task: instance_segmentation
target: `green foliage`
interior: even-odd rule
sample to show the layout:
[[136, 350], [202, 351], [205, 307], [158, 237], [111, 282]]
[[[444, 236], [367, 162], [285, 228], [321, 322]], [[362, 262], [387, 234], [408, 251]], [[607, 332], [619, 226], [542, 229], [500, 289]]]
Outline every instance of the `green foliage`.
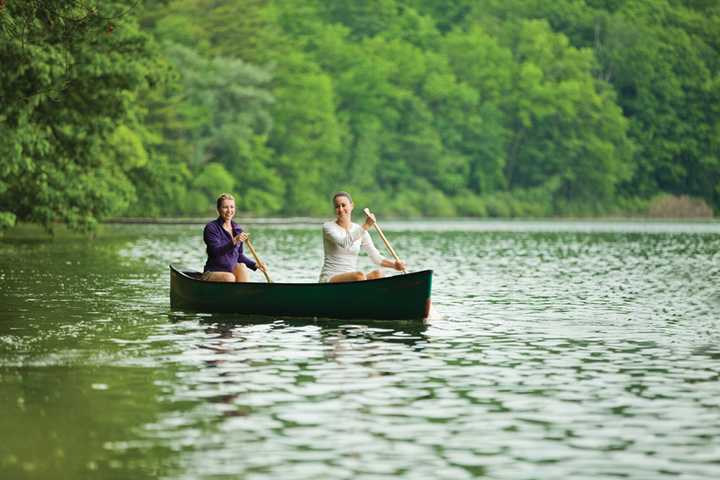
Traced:
[[[0, 62], [3, 66], [0, 75], [0, 155], [3, 159], [0, 175], [0, 204], [9, 209], [18, 219], [39, 222], [51, 230], [53, 222], [64, 222], [74, 228], [92, 229], [99, 218], [124, 211], [133, 197], [134, 189], [125, 173], [127, 167], [142, 160], [142, 146], [136, 142], [124, 153], [118, 144], [132, 134], [123, 124], [132, 123], [136, 110], [136, 91], [153, 78], [153, 52], [146, 34], [140, 32], [125, 2], [88, 2], [7, 2], [0, 11]], [[129, 152], [132, 158], [122, 157]]]
[[550, 184], [545, 186], [528, 189], [517, 189], [511, 192], [507, 191], [499, 192], [484, 196], [480, 198], [478, 203], [482, 208], [485, 216], [501, 218], [516, 217], [542, 217], [560, 213], [568, 213], [558, 211], [553, 207], [554, 186]]
[[488, 212], [485, 203], [481, 197], [468, 191], [465, 191], [452, 198], [453, 204], [458, 215], [464, 217], [488, 217]]
[[206, 202], [211, 202], [217, 196], [214, 192], [228, 192], [233, 190], [234, 186], [234, 179], [221, 164], [211, 162], [205, 165], [197, 177], [195, 177], [192, 183], [194, 189], [203, 193], [206, 195]]
[[144, 9], [127, 9], [125, 2], [6, 2], [0, 9], [1, 62], [0, 93], [0, 225], [19, 219], [51, 224], [58, 221], [85, 228], [110, 215], [211, 215], [219, 191], [236, 191], [238, 209], [245, 215], [332, 215], [329, 198], [337, 189], [350, 189], [358, 203], [393, 216], [510, 216], [585, 215], [643, 211], [650, 199], [663, 192], [700, 198], [717, 210], [720, 204], [720, 9], [717, 2], [625, 0], [402, 0], [271, 0], [191, 0], [147, 1]]
[[10, 212], [0, 212], [0, 231], [15, 226], [16, 218], [14, 214]]
[[[163, 203], [160, 197], [151, 202], [161, 207], [156, 214], [189, 215], [200, 215], [212, 210], [213, 202], [219, 192], [232, 190], [234, 186], [244, 194], [238, 204], [239, 209], [249, 208], [247, 202], [258, 196], [266, 200], [263, 204], [268, 206], [261, 213], [271, 213], [279, 209], [278, 200], [273, 201], [267, 198], [283, 194], [284, 183], [276, 173], [265, 140], [272, 125], [270, 109], [274, 99], [264, 86], [271, 78], [266, 71], [238, 59], [219, 57], [209, 58], [188, 47], [165, 41], [164, 49], [172, 75], [168, 76], [164, 88], [154, 92], [145, 92], [145, 98], [152, 111], [148, 116], [147, 126], [158, 133], [163, 140], [152, 145], [153, 159], [143, 171], [157, 182], [170, 184], [157, 193], [172, 189], [172, 201]], [[172, 164], [182, 168], [180, 174], [166, 171], [167, 167]], [[252, 183], [252, 196], [244, 191], [246, 181]], [[152, 175], [159, 170], [169, 176], [165, 181], [162, 176]], [[151, 195], [152, 191], [147, 191], [144, 196]]]
[[309, 62], [300, 52], [285, 58], [283, 68], [276, 73], [277, 78], [285, 80], [273, 91], [276, 101], [273, 115], [275, 126], [268, 140], [268, 147], [277, 154], [277, 172], [286, 182], [284, 207], [287, 214], [322, 214], [324, 209], [319, 206], [326, 204], [327, 194], [321, 187], [331, 179], [339, 177], [334, 165], [340, 152], [341, 128], [335, 114], [335, 106], [332, 82], [328, 75], [320, 71], [316, 64]]
[[614, 105], [612, 91], [590, 74], [595, 65], [592, 51], [572, 48], [565, 36], [552, 33], [547, 24], [540, 21], [522, 21], [513, 40], [518, 68], [514, 77], [512, 98], [517, 100], [505, 108], [515, 118], [513, 136], [507, 161], [506, 176], [510, 187], [533, 188], [555, 177], [560, 181], [556, 201], [563, 204], [576, 203], [587, 205], [610, 202], [614, 196], [616, 184], [629, 177], [629, 157], [632, 147], [626, 136], [627, 124], [620, 110]]

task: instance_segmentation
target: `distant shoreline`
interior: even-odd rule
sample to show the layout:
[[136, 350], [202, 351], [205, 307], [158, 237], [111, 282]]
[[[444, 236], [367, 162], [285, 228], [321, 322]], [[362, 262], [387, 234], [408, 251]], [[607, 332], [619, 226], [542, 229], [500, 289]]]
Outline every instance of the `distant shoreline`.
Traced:
[[[490, 223], [497, 222], [632, 222], [655, 223], [676, 222], [699, 223], [720, 223], [720, 217], [709, 218], [705, 217], [669, 217], [631, 216], [585, 217], [579, 216], [577, 217], [449, 217], [386, 218], [385, 222], [451, 222], [486, 222]], [[196, 225], [205, 224], [213, 219], [211, 217], [203, 218], [142, 218], [124, 217], [105, 220], [100, 224], [138, 224], [171, 225]], [[298, 217], [277, 218], [269, 217], [256, 218], [250, 217], [236, 217], [235, 221], [240, 224], [269, 225], [291, 225], [318, 224], [329, 220], [332, 218]]]
[[[455, 231], [482, 232], [531, 232], [622, 233], [687, 233], [720, 234], [720, 218], [663, 218], [641, 217], [568, 217], [502, 218], [486, 217], [480, 218], [453, 217], [449, 218], [389, 218], [381, 223], [387, 230], [398, 231], [450, 232]], [[41, 224], [22, 222], [0, 232], [0, 241], [13, 241], [85, 238], [95, 239], [131, 235], [132, 226], [163, 227], [193, 226], [200, 229], [212, 218], [113, 218], [99, 224], [95, 231], [83, 231], [56, 223], [52, 232], [45, 230]], [[285, 228], [317, 228], [331, 218], [291, 217], [287, 218], [238, 218], [237, 222], [245, 227]]]

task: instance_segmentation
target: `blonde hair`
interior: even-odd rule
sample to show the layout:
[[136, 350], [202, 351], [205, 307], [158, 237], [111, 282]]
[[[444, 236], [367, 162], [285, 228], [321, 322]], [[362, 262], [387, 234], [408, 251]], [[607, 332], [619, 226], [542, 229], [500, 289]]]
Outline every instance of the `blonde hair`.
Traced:
[[217, 199], [216, 204], [216, 208], [219, 210], [224, 199], [225, 200], [230, 200], [235, 201], [234, 197], [230, 194], [226, 193], [222, 193]]

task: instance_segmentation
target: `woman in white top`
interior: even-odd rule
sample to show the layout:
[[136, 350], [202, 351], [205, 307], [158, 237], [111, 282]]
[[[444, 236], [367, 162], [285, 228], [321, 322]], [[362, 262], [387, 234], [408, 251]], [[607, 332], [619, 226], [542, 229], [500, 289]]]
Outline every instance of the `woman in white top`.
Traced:
[[363, 225], [352, 223], [351, 214], [354, 207], [352, 200], [349, 194], [345, 192], [338, 192], [332, 197], [335, 208], [336, 220], [323, 223], [324, 260], [319, 281], [323, 283], [328, 282], [346, 282], [380, 278], [384, 276], [382, 270], [374, 270], [366, 274], [356, 268], [360, 247], [366, 251], [375, 264], [401, 271], [405, 269], [405, 263], [399, 260], [395, 261], [382, 257], [374, 245], [368, 231], [375, 223], [374, 215], [370, 214]]

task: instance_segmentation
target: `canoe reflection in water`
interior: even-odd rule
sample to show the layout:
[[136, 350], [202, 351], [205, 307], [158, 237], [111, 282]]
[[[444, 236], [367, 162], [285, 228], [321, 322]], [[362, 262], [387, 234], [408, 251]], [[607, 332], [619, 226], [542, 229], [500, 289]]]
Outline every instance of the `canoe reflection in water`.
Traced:
[[[249, 379], [265, 376], [285, 380], [289, 389], [296, 392], [304, 388], [326, 387], [331, 377], [320, 378], [318, 372], [337, 370], [358, 372], [358, 368], [371, 371], [373, 376], [381, 376], [392, 373], [385, 370], [388, 366], [384, 360], [389, 355], [398, 355], [408, 351], [422, 351], [428, 344], [429, 340], [425, 333], [428, 327], [418, 322], [402, 322], [400, 327], [390, 327], [383, 321], [358, 324], [340, 320], [318, 321], [286, 319], [259, 324], [254, 321], [243, 322], [234, 314], [184, 314], [172, 315], [178, 323], [179, 331], [188, 332], [187, 341], [188, 353], [195, 361], [200, 360], [207, 368], [194, 369], [183, 376], [184, 392], [200, 392], [202, 401], [217, 405], [216, 414], [223, 417], [242, 417], [251, 415], [256, 407], [247, 399], [255, 395], [263, 395]], [[187, 327], [188, 322], [200, 321], [202, 330]], [[340, 390], [346, 388], [342, 379]], [[316, 365], [325, 365], [318, 370]]]
[[171, 265], [171, 307], [175, 309], [202, 312], [221, 312], [251, 315], [299, 317], [306, 318], [364, 319], [375, 320], [407, 320], [426, 321], [430, 309], [432, 272], [428, 270], [378, 279], [358, 282], [332, 283], [227, 283], [202, 281], [198, 272]]

